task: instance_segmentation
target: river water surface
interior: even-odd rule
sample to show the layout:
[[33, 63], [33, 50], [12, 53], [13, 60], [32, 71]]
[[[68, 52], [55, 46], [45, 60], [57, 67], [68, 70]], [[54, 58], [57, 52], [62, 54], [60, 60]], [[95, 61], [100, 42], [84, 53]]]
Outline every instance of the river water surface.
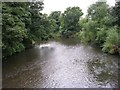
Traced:
[[104, 88], [117, 88], [118, 84], [118, 76], [117, 72], [118, 66], [118, 61], [120, 57], [103, 53], [102, 53], [100, 49], [94, 48], [90, 46], [81, 44], [76, 40], [68, 39], [64, 39], [62, 40], [56, 40], [58, 41], [53, 40], [45, 42], [43, 42], [37, 45], [33, 48], [26, 51], [12, 56], [5, 60], [3, 60], [3, 88], [99, 88], [97, 87]]

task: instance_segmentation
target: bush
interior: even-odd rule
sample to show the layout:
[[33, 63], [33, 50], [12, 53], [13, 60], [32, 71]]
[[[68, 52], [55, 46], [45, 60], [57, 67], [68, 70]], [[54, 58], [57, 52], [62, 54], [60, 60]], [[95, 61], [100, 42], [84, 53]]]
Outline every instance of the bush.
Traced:
[[104, 28], [98, 28], [96, 40], [96, 44], [97, 44], [101, 46], [102, 46], [105, 41], [106, 37], [107, 28], [103, 27]]
[[119, 51], [120, 40], [119, 36], [120, 38], [118, 31], [119, 30], [115, 27], [111, 28], [108, 30], [106, 39], [103, 45], [102, 51], [107, 52], [111, 54], [118, 53]]

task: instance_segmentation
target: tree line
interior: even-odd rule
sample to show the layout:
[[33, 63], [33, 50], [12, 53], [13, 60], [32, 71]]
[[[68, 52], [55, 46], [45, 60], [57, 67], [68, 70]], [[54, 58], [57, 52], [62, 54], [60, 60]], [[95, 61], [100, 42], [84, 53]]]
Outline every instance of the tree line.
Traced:
[[18, 52], [20, 52], [26, 49], [27, 48], [31, 47], [31, 45], [33, 45], [35, 41], [40, 40], [46, 40], [50, 37], [51, 23], [48, 18], [43, 14], [39, 12], [43, 9], [43, 2], [3, 2], [2, 5], [2, 45], [3, 57], [9, 56], [14, 54]]
[[90, 6], [87, 11], [87, 15], [84, 18], [82, 17], [83, 13], [80, 7], [68, 7], [62, 14], [61, 11], [52, 11], [50, 15], [44, 14], [43, 14], [39, 11], [42, 11], [44, 7], [43, 8], [44, 4], [42, 1], [37, 2], [36, 1], [32, 2], [3, 2], [2, 5], [2, 49], [3, 57], [6, 57], [25, 50], [25, 49], [30, 47], [37, 41], [47, 40], [53, 38], [62, 38], [60, 37], [69, 38], [76, 38], [80, 39], [81, 42], [86, 43], [90, 43], [90, 44], [99, 46], [102, 50], [103, 51], [112, 54], [118, 53], [120, 54], [120, 8], [120, 2], [116, 0], [116, 3], [114, 7], [110, 7], [106, 2], [97, 2], [94, 4], [90, 5]]
[[80, 38], [82, 42], [86, 42], [91, 43], [98, 46], [102, 49], [103, 52], [106, 52], [112, 54], [119, 53], [120, 55], [120, 0], [118, 3], [116, 0], [116, 3], [114, 7], [110, 7], [106, 2], [96, 2], [96, 3], [91, 5], [88, 9], [87, 11], [88, 13], [86, 17], [81, 19], [79, 22], [80, 22], [80, 26], [82, 27], [81, 31], [78, 33], [78, 37]]

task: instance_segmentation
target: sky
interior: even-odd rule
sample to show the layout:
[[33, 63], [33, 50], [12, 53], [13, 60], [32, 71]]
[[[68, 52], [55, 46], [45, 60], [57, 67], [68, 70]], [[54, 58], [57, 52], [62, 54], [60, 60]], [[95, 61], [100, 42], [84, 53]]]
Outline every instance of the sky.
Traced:
[[[87, 13], [87, 9], [89, 6], [99, 0], [43, 0], [44, 2], [44, 8], [42, 12], [43, 13], [49, 14], [53, 11], [60, 11], [64, 12], [64, 10], [68, 7], [79, 6], [82, 10], [82, 11], [84, 14], [85, 16]], [[114, 6], [115, 4], [115, 0], [107, 0], [107, 4], [111, 5], [109, 6]]]

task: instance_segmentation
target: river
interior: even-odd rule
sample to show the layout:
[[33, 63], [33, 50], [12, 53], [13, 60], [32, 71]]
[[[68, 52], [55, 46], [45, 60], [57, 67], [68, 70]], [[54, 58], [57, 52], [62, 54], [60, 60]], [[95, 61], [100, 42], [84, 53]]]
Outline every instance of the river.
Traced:
[[119, 56], [104, 54], [100, 49], [93, 47], [89, 45], [86, 45], [79, 43], [79, 41], [72, 39], [63, 39], [61, 40], [53, 40], [45, 42], [42, 42], [38, 44], [33, 48], [27, 50], [21, 53], [16, 54], [3, 61], [3, 65], [2, 71], [3, 69], [2, 78], [2, 83], [3, 88], [117, 88], [118, 86], [118, 60], [120, 60]]

